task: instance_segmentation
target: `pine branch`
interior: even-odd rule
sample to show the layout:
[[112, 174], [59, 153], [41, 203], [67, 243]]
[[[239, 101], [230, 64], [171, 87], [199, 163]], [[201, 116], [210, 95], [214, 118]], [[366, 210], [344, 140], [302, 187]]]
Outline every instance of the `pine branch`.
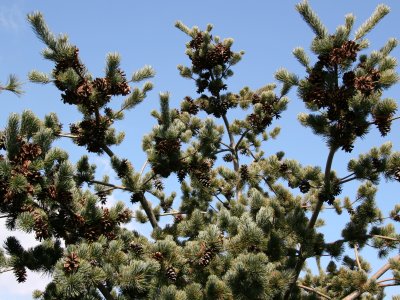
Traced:
[[102, 148], [110, 158], [114, 156], [115, 156], [112, 150], [106, 145], [105, 144]]
[[317, 36], [319, 38], [323, 38], [328, 35], [328, 31], [314, 11], [311, 8], [306, 0], [302, 2], [297, 4], [296, 7], [297, 10], [301, 15], [306, 22], [314, 32]]
[[[385, 273], [390, 269], [390, 262], [388, 262], [377, 271], [369, 280], [370, 281], [375, 281], [378, 279]], [[361, 291], [357, 290], [356, 290], [341, 300], [350, 300], [358, 298], [361, 294]], [[398, 261], [400, 261], [400, 255], [398, 255], [394, 257], [393, 260]]]
[[313, 288], [307, 286], [301, 285], [303, 284], [298, 284], [297, 286], [305, 290], [310, 291], [317, 294], [318, 295], [326, 299], [333, 299], [327, 295], [324, 294], [318, 291]]
[[152, 225], [153, 229], [160, 228], [158, 224], [157, 220], [151, 207], [148, 200], [145, 198], [143, 192], [141, 195], [140, 202], [149, 220], [151, 225]]
[[[237, 172], [239, 171], [239, 165], [238, 156], [235, 143], [234, 137], [231, 131], [230, 132], [229, 122], [226, 116], [226, 114], [223, 114], [222, 117], [229, 137], [230, 143], [229, 148], [233, 150], [233, 161], [234, 171]], [[238, 200], [241, 197], [242, 193], [239, 183], [236, 187], [236, 196]]]
[[355, 36], [355, 40], [358, 40], [364, 37], [368, 32], [372, 30], [379, 21], [386, 15], [390, 12], [390, 8], [387, 6], [382, 4], [377, 6], [375, 10], [369, 19], [364, 22], [356, 31]]
[[[291, 299], [289, 298], [295, 286], [306, 259], [300, 256], [302, 252], [300, 247], [300, 255], [295, 267], [295, 275], [293, 278], [289, 288], [284, 297], [285, 300]], [[327, 158], [324, 177], [324, 183], [327, 190], [331, 189], [330, 188], [330, 175], [334, 156], [338, 148], [336, 147], [331, 147]], [[322, 208], [325, 199], [319, 199], [314, 211], [308, 224], [306, 228], [310, 230], [313, 229], [317, 220], [319, 214]]]

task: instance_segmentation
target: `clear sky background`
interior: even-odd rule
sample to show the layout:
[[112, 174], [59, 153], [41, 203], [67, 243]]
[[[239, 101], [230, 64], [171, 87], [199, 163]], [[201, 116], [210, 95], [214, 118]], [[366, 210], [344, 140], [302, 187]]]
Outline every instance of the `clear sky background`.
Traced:
[[[181, 20], [189, 26], [197, 25], [204, 29], [207, 23], [214, 24], [213, 34], [236, 39], [232, 50], [245, 50], [244, 58], [233, 70], [236, 74], [228, 81], [229, 91], [236, 92], [246, 85], [255, 89], [274, 81], [273, 74], [279, 67], [285, 67], [302, 76], [304, 71], [291, 54], [294, 47], [301, 46], [308, 50], [313, 34], [294, 8], [298, 0], [274, 1], [214, 1], [210, 0], [196, 1], [80, 1], [76, 0], [58, 1], [0, 0], [0, 81], [4, 83], [9, 73], [14, 73], [24, 81], [25, 95], [19, 98], [9, 93], [1, 93], [0, 98], [0, 128], [5, 126], [9, 113], [30, 109], [40, 117], [51, 111], [57, 112], [66, 131], [69, 124], [80, 119], [75, 107], [61, 104], [59, 92], [52, 86], [42, 86], [27, 82], [27, 73], [33, 69], [49, 72], [53, 66], [41, 57], [40, 52], [44, 47], [34, 34], [26, 20], [26, 13], [38, 10], [43, 13], [49, 26], [54, 33], [67, 33], [72, 43], [80, 47], [80, 56], [92, 74], [97, 77], [103, 76], [106, 53], [118, 51], [122, 56], [122, 68], [129, 74], [146, 64], [153, 66], [157, 73], [154, 79], [155, 88], [140, 106], [127, 114], [126, 119], [118, 124], [117, 128], [127, 132], [125, 142], [120, 147], [113, 149], [117, 154], [131, 159], [136, 169], [140, 168], [145, 159], [141, 146], [141, 137], [150, 131], [155, 123], [149, 112], [158, 107], [158, 91], [169, 91], [171, 95], [171, 107], [177, 107], [185, 95], [196, 96], [194, 83], [180, 77], [176, 68], [178, 64], [190, 64], [184, 53], [188, 37], [174, 27], [175, 20]], [[355, 29], [368, 18], [378, 4], [383, 2], [391, 7], [392, 11], [367, 37], [371, 42], [371, 49], [379, 49], [391, 37], [400, 38], [400, 1], [396, 0], [311, 0], [310, 3], [332, 33], [343, 22], [345, 14], [352, 12], [357, 16]], [[282, 132], [276, 141], [267, 142], [263, 148], [268, 155], [284, 149], [287, 158], [294, 158], [305, 164], [324, 166], [328, 150], [321, 139], [312, 135], [310, 131], [300, 126], [296, 119], [296, 114], [306, 110], [294, 91], [289, 94], [291, 101], [287, 110], [276, 124], [282, 126]], [[379, 132], [375, 129], [363, 140], [357, 142], [354, 151], [350, 154], [342, 152], [335, 157], [333, 166], [341, 176], [347, 175], [345, 162], [376, 145], [392, 140], [395, 149], [400, 151], [399, 123], [394, 123], [391, 134], [384, 138], [380, 137]], [[0, 274], [0, 300], [17, 299], [31, 299], [31, 290], [43, 288], [49, 278], [31, 274], [26, 283], [17, 284], [12, 274]], [[384, 183], [378, 194], [378, 200], [385, 216], [399, 199], [399, 183]], [[325, 232], [332, 237], [328, 241], [340, 236], [339, 224], [344, 224], [348, 219], [347, 212], [339, 217], [328, 212], [323, 214], [327, 222]], [[76, 161], [85, 151], [68, 141], [62, 141], [57, 144], [71, 151], [71, 160]], [[374, 272], [385, 262], [378, 260], [375, 253], [367, 250], [361, 253], [366, 259], [371, 260]], [[99, 173], [111, 171], [106, 158], [93, 156], [91, 160], [99, 165]], [[17, 232], [12, 234], [22, 237], [24, 246], [33, 245], [34, 239]], [[400, 94], [399, 84], [384, 95], [397, 99]], [[354, 197], [357, 186], [349, 184], [343, 195]], [[11, 233], [4, 231], [4, 226], [0, 224], [0, 242]], [[117, 193], [116, 198], [127, 201], [127, 195]], [[388, 296], [397, 292], [393, 288], [386, 291]], [[400, 50], [396, 49], [392, 55], [400, 58]], [[172, 190], [177, 186], [172, 183], [168, 190]]]

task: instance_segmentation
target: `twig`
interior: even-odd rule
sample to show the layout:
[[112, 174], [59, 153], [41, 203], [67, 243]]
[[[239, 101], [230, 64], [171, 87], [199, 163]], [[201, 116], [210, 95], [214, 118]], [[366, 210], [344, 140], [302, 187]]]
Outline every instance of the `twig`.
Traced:
[[339, 182], [348, 178], [356, 174], [354, 172], [344, 177], [339, 179]]
[[344, 180], [340, 180], [339, 183], [339, 184], [343, 184], [354, 180], [358, 178], [354, 176], [355, 177], [351, 177], [349, 178]]
[[240, 144], [244, 138], [246, 134], [251, 130], [247, 129], [246, 129], [240, 137], [236, 144], [234, 149], [236, 150], [234, 151], [237, 151]]
[[156, 177], [156, 174], [153, 174], [152, 176], [143, 183], [142, 182], [142, 186], [144, 186], [149, 182]]
[[63, 137], [71, 138], [74, 139], [78, 137], [70, 133], [57, 133], [56, 136]]
[[118, 186], [113, 184], [100, 181], [95, 180], [91, 180], [90, 182], [89, 180], [89, 183], [102, 185], [105, 186], [111, 187], [113, 189], [122, 189], [120, 190], [132, 191], [128, 188], [123, 186]]
[[226, 147], [232, 152], [234, 152], [234, 149], [232, 148], [227, 144], [221, 141], [220, 140], [220, 144]]
[[0, 273], [5, 273], [13, 270], [15, 268], [10, 268], [8, 269], [0, 270]]
[[400, 285], [400, 282], [397, 282], [393, 283], [384, 284], [378, 285], [383, 288], [386, 287], [392, 286], [396, 286]]
[[217, 154], [225, 152], [233, 152], [229, 149], [221, 149], [219, 150], [214, 152], [214, 154]]
[[148, 163], [148, 158], [143, 165], [140, 172], [140, 177], [141, 177]]
[[[209, 205], [211, 208], [212, 209], [216, 212], [218, 212], [218, 210], [214, 208], [210, 203]], [[208, 213], [206, 212], [200, 212], [203, 213]]]
[[392, 241], [400, 241], [399, 239], [394, 238], [386, 236], [378, 235], [372, 235], [372, 237], [379, 238]]
[[357, 265], [359, 270], [362, 270], [361, 264], [359, 259], [358, 248], [358, 244], [355, 244], [354, 247], [355, 256]]
[[[393, 118], [387, 120], [390, 122], [398, 119], [400, 119], [400, 116], [396, 117]], [[369, 122], [369, 125], [373, 125], [376, 123], [374, 122]]]
[[396, 278], [388, 278], [390, 279], [385, 279], [377, 281], [376, 283], [378, 284], [389, 281], [396, 281]]
[[307, 286], [301, 285], [303, 284], [298, 284], [298, 288], [299, 287], [305, 290], [313, 292], [324, 298], [329, 299], [333, 299], [327, 295], [324, 294], [318, 291], [313, 288]]
[[[381, 277], [384, 273], [390, 269], [390, 263], [388, 262], [377, 271], [369, 280], [370, 281], [375, 281]], [[357, 290], [356, 290], [341, 300], [351, 300], [355, 299], [361, 295], [361, 291]], [[400, 260], [400, 255], [396, 255], [398, 256], [393, 257], [393, 260], [398, 261]]]

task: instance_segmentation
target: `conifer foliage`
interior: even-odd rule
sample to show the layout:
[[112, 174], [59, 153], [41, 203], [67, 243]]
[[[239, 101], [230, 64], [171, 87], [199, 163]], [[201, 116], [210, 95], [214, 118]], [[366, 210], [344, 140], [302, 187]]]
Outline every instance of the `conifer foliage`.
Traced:
[[[368, 132], [376, 127], [383, 137], [389, 133], [397, 108], [396, 100], [382, 97], [385, 90], [398, 82], [396, 59], [390, 56], [398, 41], [392, 38], [378, 51], [370, 51], [365, 36], [390, 10], [382, 4], [353, 34], [354, 15], [349, 14], [333, 34], [329, 33], [307, 2], [303, 1], [295, 7], [316, 35], [311, 44], [312, 59], [299, 47], [292, 52], [305, 69], [306, 75], [303, 79], [285, 69], [277, 70], [275, 77], [282, 88], [273, 83], [254, 91], [247, 87], [237, 92], [229, 90], [228, 79], [235, 74], [232, 69], [241, 59], [245, 52], [235, 50], [233, 39], [213, 36], [211, 24], [204, 30], [177, 22], [176, 27], [187, 35], [186, 51], [189, 65], [179, 65], [178, 70], [183, 77], [194, 81], [195, 92], [182, 100], [180, 107], [170, 108], [169, 93], [160, 93], [160, 110], [151, 112], [156, 122], [151, 132], [143, 137], [142, 147], [147, 155], [147, 163], [138, 171], [128, 158], [117, 156], [112, 149], [123, 141], [125, 135], [116, 131], [113, 124], [124, 119], [124, 114], [143, 101], [153, 86], [148, 80], [139, 87], [135, 85], [154, 76], [154, 70], [146, 65], [129, 78], [120, 66], [120, 56], [115, 53], [107, 54], [105, 74], [94, 77], [79, 56], [79, 49], [64, 35], [55, 36], [49, 29], [40, 13], [32, 13], [27, 17], [36, 35], [47, 46], [42, 55], [55, 64], [49, 74], [33, 70], [29, 75], [30, 81], [52, 85], [60, 91], [60, 100], [79, 109], [82, 118], [65, 131], [56, 114], [50, 113], [41, 120], [29, 111], [11, 115], [5, 128], [0, 133], [0, 211], [9, 229], [21, 229], [34, 235], [40, 244], [25, 250], [15, 237], [8, 237], [0, 254], [0, 268], [13, 271], [18, 282], [26, 281], [27, 270], [51, 273], [52, 280], [43, 291], [33, 292], [36, 299], [286, 299], [382, 299], [385, 286], [400, 284], [400, 256], [393, 253], [400, 247], [400, 237], [392, 223], [400, 221], [400, 205], [396, 205], [388, 216], [384, 216], [375, 200], [380, 177], [400, 182], [400, 153], [393, 151], [390, 143], [386, 143], [350, 160], [347, 165], [350, 175], [340, 177], [334, 170], [334, 155], [339, 151], [351, 152], [357, 145], [357, 138], [368, 138]], [[278, 136], [279, 128], [271, 126], [284, 112], [288, 104], [287, 93], [294, 87], [310, 112], [299, 115], [300, 123], [325, 139], [329, 152], [324, 171], [318, 166], [303, 166], [294, 159], [286, 158], [284, 152], [268, 155], [262, 150], [267, 138]], [[111, 183], [109, 177], [96, 178], [96, 167], [85, 154], [73, 165], [64, 150], [53, 146], [54, 140], [68, 138], [89, 152], [108, 156], [119, 181]], [[323, 223], [319, 216], [325, 208], [348, 213], [348, 222], [342, 230], [342, 239], [332, 240], [318, 230]], [[390, 257], [379, 271], [371, 274], [369, 263], [358, 252], [366, 247], [374, 247], [381, 258]], [[106, 207], [107, 198], [116, 190], [128, 192], [130, 202], [141, 204], [137, 210], [122, 202]], [[360, 182], [356, 199], [342, 196], [342, 186], [353, 179]], [[126, 227], [134, 219], [152, 227], [151, 238]], [[170, 176], [180, 184], [181, 191], [167, 195], [164, 191], [164, 182]], [[18, 80], [13, 75], [1, 89], [21, 94]], [[316, 275], [305, 265], [309, 259], [316, 259], [320, 270]], [[173, 215], [172, 221], [164, 227], [159, 225], [160, 218]], [[321, 256], [329, 256], [331, 261], [322, 267]], [[383, 274], [391, 273], [388, 280], [379, 280]], [[117, 95], [125, 97], [119, 108]], [[242, 118], [232, 120], [233, 111]]]

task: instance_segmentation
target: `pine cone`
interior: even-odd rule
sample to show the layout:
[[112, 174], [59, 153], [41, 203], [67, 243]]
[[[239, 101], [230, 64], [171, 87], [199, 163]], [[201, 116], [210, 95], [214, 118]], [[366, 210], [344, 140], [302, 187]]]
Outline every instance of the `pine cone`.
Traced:
[[307, 193], [310, 189], [311, 186], [309, 182], [307, 181], [309, 180], [305, 180], [303, 179], [300, 183], [299, 188], [302, 193]]
[[13, 271], [15, 276], [19, 284], [26, 281], [27, 275], [26, 268], [22, 266], [23, 267], [14, 267]]
[[190, 41], [189, 45], [190, 47], [195, 49], [199, 49], [201, 45], [204, 40], [204, 39], [201, 33], [198, 33], [196, 37]]
[[256, 252], [254, 253], [260, 252], [260, 248], [259, 247], [255, 245], [250, 245], [252, 246], [249, 246], [247, 250], [249, 251], [247, 252]]
[[392, 116], [383, 116], [373, 115], [374, 121], [374, 123], [378, 128], [381, 134], [381, 136], [385, 136], [390, 132], [391, 128], [391, 122], [390, 117]]
[[281, 163], [280, 167], [279, 168], [280, 172], [285, 173], [287, 172], [289, 167], [288, 166], [286, 163]]
[[372, 76], [370, 75], [366, 75], [364, 76], [356, 77], [354, 81], [354, 87], [362, 93], [367, 96], [369, 96], [375, 89], [375, 83]]
[[232, 54], [229, 47], [227, 47], [220, 43], [214, 46], [216, 47], [207, 53], [207, 59], [212, 66], [218, 65], [222, 65], [227, 62], [231, 58]]
[[184, 100], [187, 104], [187, 106], [184, 110], [183, 108], [182, 111], [185, 111], [192, 115], [196, 115], [198, 113], [199, 109], [199, 107], [195, 104], [193, 99], [192, 98], [187, 96]]
[[164, 258], [164, 257], [162, 253], [157, 251], [158, 252], [153, 253], [152, 257], [158, 261], [162, 261]]
[[156, 151], [161, 155], [167, 155], [175, 152], [180, 151], [180, 149], [181, 143], [179, 139], [175, 138], [166, 139], [162, 138], [157, 138], [156, 136], [155, 141], [156, 142], [155, 147]]
[[138, 243], [132, 242], [130, 244], [130, 249], [131, 247], [132, 251], [138, 255], [141, 255], [143, 252], [143, 245]]
[[354, 72], [353, 71], [349, 71], [344, 73], [342, 78], [343, 82], [344, 85], [348, 87], [353, 87], [354, 85], [355, 79], [356, 77]]
[[139, 200], [142, 200], [144, 196], [143, 197], [143, 192], [135, 192], [137, 193], [133, 193], [131, 196], [131, 200], [130, 198], [131, 203], [137, 203], [141, 201]]
[[167, 268], [166, 273], [167, 278], [172, 281], [176, 281], [177, 277], [177, 274], [175, 270], [175, 269], [171, 266]]
[[110, 93], [109, 88], [110, 90], [110, 85], [108, 79], [106, 78], [95, 78], [93, 81], [93, 86], [97, 91], [98, 92], [104, 95], [108, 95]]
[[176, 224], [177, 223], [181, 222], [184, 218], [182, 214], [177, 214], [174, 216], [174, 220]]
[[67, 273], [71, 273], [76, 271], [79, 267], [80, 260], [76, 253], [74, 252], [72, 252], [65, 258], [63, 268], [64, 266], [64, 271]]
[[185, 178], [187, 174], [187, 172], [185, 170], [181, 169], [177, 171], [177, 174], [178, 180], [181, 184]]
[[153, 182], [154, 188], [161, 191], [165, 188], [164, 187], [163, 182], [161, 181], [159, 177], [156, 177]]
[[240, 172], [241, 180], [243, 181], [247, 181], [249, 179], [249, 175], [248, 166], [246, 165], [242, 165], [240, 168]]
[[400, 168], [397, 168], [394, 173], [394, 176], [395, 180], [399, 181], [400, 183]]
[[233, 157], [232, 154], [227, 154], [223, 156], [223, 160], [226, 162], [230, 162], [233, 161]]
[[216, 251], [215, 250], [214, 248], [207, 248], [205, 252], [201, 258], [200, 257], [199, 264], [204, 267], [205, 267], [209, 265], [211, 261], [211, 260], [214, 256]]

